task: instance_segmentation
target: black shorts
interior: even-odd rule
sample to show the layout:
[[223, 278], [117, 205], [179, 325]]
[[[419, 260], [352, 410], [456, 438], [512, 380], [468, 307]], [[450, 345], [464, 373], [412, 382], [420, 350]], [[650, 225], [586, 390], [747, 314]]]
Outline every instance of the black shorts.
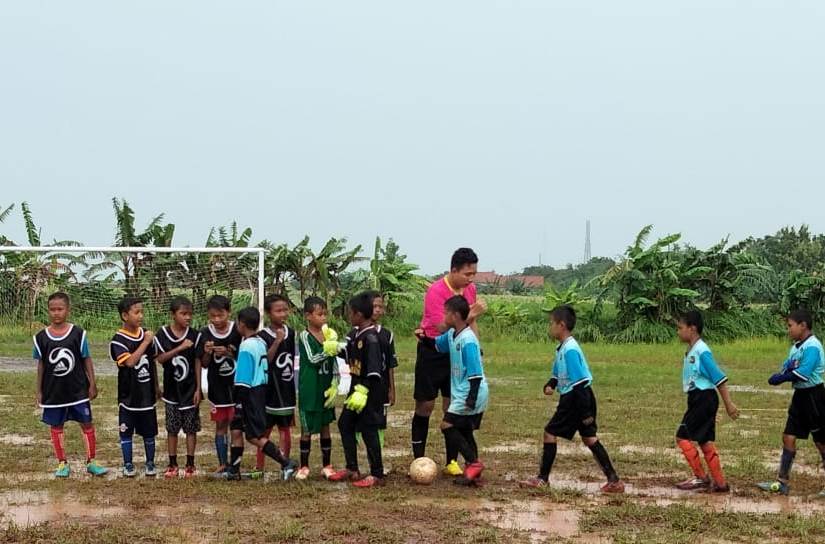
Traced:
[[181, 410], [176, 405], [165, 403], [166, 430], [169, 435], [176, 435], [183, 431], [183, 433], [189, 435], [198, 433], [201, 429], [201, 425], [199, 411], [197, 407]]
[[158, 435], [158, 430], [157, 416], [155, 408], [139, 411], [129, 410], [120, 405], [118, 418], [119, 432], [123, 435], [131, 436], [135, 433], [145, 438], [152, 438]]
[[561, 396], [556, 411], [546, 426], [544, 431], [551, 435], [571, 440], [577, 431], [582, 438], [596, 437], [597, 432], [596, 414], [597, 415], [596, 399], [590, 386], [577, 386], [571, 391]]
[[718, 395], [715, 389], [703, 390], [694, 389], [688, 393], [687, 409], [679, 426], [676, 433], [677, 438], [698, 442], [700, 444], [715, 441], [715, 432], [716, 420], [719, 403]]
[[235, 406], [235, 414], [229, 428], [234, 431], [240, 431], [244, 433], [247, 439], [252, 438], [260, 438], [265, 436], [267, 427], [266, 398], [266, 388], [261, 386], [250, 388], [242, 392]]
[[450, 387], [451, 375], [449, 354], [442, 354], [419, 342], [417, 348], [415, 372], [414, 399], [418, 401], [431, 401], [436, 399], [440, 393], [442, 397], [450, 398]]
[[450, 412], [445, 412], [443, 420], [458, 429], [479, 430], [483, 416], [483, 412], [478, 414], [470, 415], [461, 415]]
[[810, 433], [816, 443], [825, 443], [825, 386], [818, 385], [811, 388], [795, 389], [789, 409], [784, 434], [794, 436], [800, 439], [807, 439]]
[[379, 429], [382, 430], [386, 430], [387, 426], [387, 420], [389, 408], [389, 405], [384, 405], [383, 417], [382, 418], [379, 424]]
[[293, 427], [295, 424], [295, 417], [294, 413], [287, 415], [278, 415], [267, 413], [266, 417], [267, 419], [267, 428], [284, 428]]

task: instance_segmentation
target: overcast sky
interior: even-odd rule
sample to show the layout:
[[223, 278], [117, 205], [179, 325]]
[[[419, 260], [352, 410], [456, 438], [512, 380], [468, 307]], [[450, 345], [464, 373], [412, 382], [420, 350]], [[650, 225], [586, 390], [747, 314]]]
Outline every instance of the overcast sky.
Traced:
[[[538, 261], [558, 265], [582, 260], [586, 218], [592, 219], [592, 254], [612, 256], [622, 252], [643, 224], [654, 223], [657, 233], [682, 232], [687, 242], [706, 247], [729, 233], [733, 239], [773, 232], [783, 225], [804, 223], [825, 232], [825, 1], [522, 1], [302, 2], [4, 2], [0, 21], [0, 205], [29, 200], [46, 239], [73, 238], [90, 245], [113, 242], [112, 196], [124, 197], [137, 209], [139, 225], [161, 211], [177, 226], [177, 244], [202, 245], [209, 227], [235, 220], [254, 229], [255, 237], [294, 243], [308, 233], [318, 247], [328, 236], [345, 236], [370, 248], [375, 235], [393, 238], [426, 273], [444, 270], [454, 247], [470, 245], [482, 256], [481, 269], [514, 270]], [[0, 231], [18, 240], [23, 237], [19, 213], [0, 226]]]

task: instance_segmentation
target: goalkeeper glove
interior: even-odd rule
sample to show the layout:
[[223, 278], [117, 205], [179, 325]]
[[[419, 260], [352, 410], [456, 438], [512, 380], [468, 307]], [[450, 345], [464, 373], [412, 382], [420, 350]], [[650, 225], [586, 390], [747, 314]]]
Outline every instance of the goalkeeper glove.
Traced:
[[368, 388], [362, 385], [356, 385], [352, 394], [347, 399], [345, 403], [346, 408], [360, 414], [366, 405], [369, 391]]
[[322, 326], [322, 332], [324, 336], [323, 349], [325, 355], [332, 357], [336, 356], [346, 345], [338, 342], [338, 333], [327, 325]]
[[331, 408], [334, 404], [339, 382], [338, 378], [334, 378], [330, 386], [324, 393], [325, 400], [324, 405], [325, 408]]

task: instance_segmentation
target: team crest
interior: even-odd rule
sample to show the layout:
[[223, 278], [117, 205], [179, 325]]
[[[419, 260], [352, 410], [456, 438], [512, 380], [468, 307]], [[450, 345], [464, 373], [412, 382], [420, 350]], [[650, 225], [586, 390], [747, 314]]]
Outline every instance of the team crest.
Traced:
[[52, 370], [53, 375], [59, 377], [63, 377], [71, 373], [74, 368], [76, 363], [74, 355], [68, 348], [62, 347], [52, 350], [49, 356], [49, 363], [53, 365]]
[[122, 433], [125, 433], [128, 429], [127, 425], [125, 423], [121, 423], [119, 427], [119, 431]]
[[359, 340], [357, 347], [358, 349], [362, 349], [363, 347], [363, 340]]

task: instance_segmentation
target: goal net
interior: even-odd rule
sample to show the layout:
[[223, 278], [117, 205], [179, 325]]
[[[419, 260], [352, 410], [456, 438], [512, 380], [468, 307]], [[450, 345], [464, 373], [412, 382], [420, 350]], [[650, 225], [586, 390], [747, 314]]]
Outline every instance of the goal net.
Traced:
[[251, 305], [262, 308], [265, 249], [259, 248], [181, 248], [139, 247], [135, 248], [66, 246], [60, 247], [25, 247], [1, 246], [0, 251], [0, 326], [36, 330], [48, 323], [47, 300], [50, 294], [57, 291], [67, 292], [71, 300], [71, 320], [89, 331], [110, 331], [120, 323], [116, 305], [126, 294], [141, 297], [144, 303], [144, 326], [153, 330], [169, 322], [169, 306], [175, 296], [185, 296], [194, 304], [193, 327], [206, 324], [206, 306], [208, 298], [217, 293], [226, 296], [231, 300], [233, 313], [243, 307]]

